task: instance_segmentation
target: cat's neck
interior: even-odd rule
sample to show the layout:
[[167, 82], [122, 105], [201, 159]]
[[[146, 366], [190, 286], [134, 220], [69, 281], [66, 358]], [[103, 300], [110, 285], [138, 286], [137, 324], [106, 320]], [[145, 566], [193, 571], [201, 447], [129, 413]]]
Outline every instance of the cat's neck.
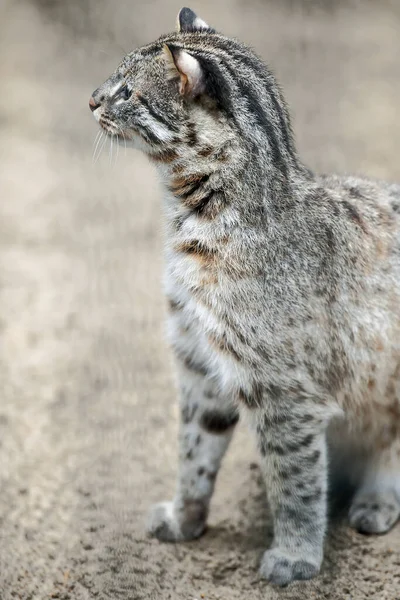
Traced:
[[256, 154], [251, 154], [245, 145], [236, 143], [235, 139], [230, 139], [220, 143], [205, 143], [183, 148], [177, 147], [173, 150], [150, 155], [157, 167], [164, 189], [167, 220], [175, 224], [191, 217], [210, 224], [219, 220], [237, 225], [241, 222], [251, 226], [283, 213], [299, 200], [313, 179], [313, 175], [298, 162], [296, 164], [284, 163], [277, 165], [270, 161], [266, 160], [261, 150]]
[[280, 135], [288, 143], [278, 143], [276, 136], [271, 140], [255, 128], [238, 128], [225, 116], [210, 110], [205, 110], [201, 104], [192, 107], [179, 141], [173, 141], [171, 145], [153, 151], [148, 155], [157, 166], [165, 191], [165, 200], [167, 219], [175, 221], [189, 218], [201, 220], [210, 223], [220, 219], [225, 222], [255, 224], [275, 214], [280, 214], [293, 203], [305, 187], [311, 176], [298, 159], [290, 133]]

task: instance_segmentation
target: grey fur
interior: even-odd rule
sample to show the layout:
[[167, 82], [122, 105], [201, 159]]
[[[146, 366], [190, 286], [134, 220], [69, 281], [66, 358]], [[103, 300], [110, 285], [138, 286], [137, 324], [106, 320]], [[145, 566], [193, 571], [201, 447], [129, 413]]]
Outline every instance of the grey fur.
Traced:
[[328, 461], [342, 470], [345, 466], [359, 488], [350, 515], [352, 526], [367, 532], [383, 532], [392, 526], [400, 514], [400, 186], [351, 177], [317, 176], [303, 166], [295, 150], [288, 111], [281, 92], [271, 72], [249, 48], [210, 29], [187, 8], [178, 20], [180, 30], [127, 55], [112, 76], [94, 93], [95, 117], [107, 132], [144, 150], [157, 166], [163, 183], [166, 227], [166, 292], [170, 309], [169, 322], [170, 338], [177, 360], [181, 390], [180, 467], [175, 501], [158, 505], [150, 516], [149, 533], [168, 541], [196, 538], [203, 532], [218, 468], [232, 435], [238, 410], [245, 413], [258, 440], [274, 523], [274, 543], [262, 560], [261, 573], [279, 586], [314, 576], [321, 566], [326, 520]]

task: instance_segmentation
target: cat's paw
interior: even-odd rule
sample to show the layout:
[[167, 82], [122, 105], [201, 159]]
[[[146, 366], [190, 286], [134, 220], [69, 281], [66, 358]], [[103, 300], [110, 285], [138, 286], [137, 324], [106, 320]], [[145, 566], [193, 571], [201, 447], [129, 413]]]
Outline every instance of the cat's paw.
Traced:
[[396, 522], [399, 518], [400, 514], [400, 503], [394, 492], [379, 493], [361, 494], [355, 498], [351, 507], [349, 514], [350, 525], [355, 529], [361, 533], [370, 534], [382, 534], [388, 531]]
[[153, 506], [150, 512], [148, 520], [147, 529], [148, 535], [155, 537], [161, 541], [170, 542], [188, 541], [200, 537], [205, 530], [206, 512], [202, 503], [195, 501], [191, 501], [185, 503], [181, 509], [177, 509], [174, 502], [166, 502], [157, 504]]
[[296, 580], [305, 580], [313, 578], [319, 573], [320, 567], [320, 561], [314, 562], [306, 557], [296, 557], [278, 548], [274, 548], [265, 552], [260, 567], [260, 574], [271, 583], [281, 586], [285, 586]]

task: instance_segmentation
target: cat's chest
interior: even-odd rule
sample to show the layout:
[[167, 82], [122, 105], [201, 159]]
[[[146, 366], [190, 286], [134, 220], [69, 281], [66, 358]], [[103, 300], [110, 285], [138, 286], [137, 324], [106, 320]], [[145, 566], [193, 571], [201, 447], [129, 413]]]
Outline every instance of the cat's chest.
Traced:
[[185, 243], [179, 243], [166, 251], [166, 265], [164, 281], [164, 286], [168, 298], [173, 298], [175, 303], [182, 309], [188, 324], [196, 324], [196, 328], [202, 332], [207, 340], [216, 330], [223, 334], [227, 326], [222, 316], [226, 313], [227, 291], [221, 283], [221, 275], [213, 256]]
[[224, 267], [224, 259], [221, 255], [199, 240], [195, 239], [191, 240], [182, 240], [178, 238], [169, 245], [166, 251], [166, 260], [167, 276], [171, 277], [176, 283], [179, 286], [186, 290], [192, 296], [200, 300], [210, 294], [220, 294], [224, 291], [221, 286]]
[[234, 387], [238, 374], [244, 367], [245, 362], [238, 352], [238, 340], [234, 330], [238, 312], [230, 306], [229, 298], [230, 294], [228, 282], [224, 280], [224, 275], [211, 256], [206, 255], [202, 256], [190, 250], [181, 254], [179, 250], [167, 252], [164, 287], [170, 308], [170, 339], [180, 355], [192, 355], [198, 364], [204, 364], [208, 373], [222, 379], [224, 387]]

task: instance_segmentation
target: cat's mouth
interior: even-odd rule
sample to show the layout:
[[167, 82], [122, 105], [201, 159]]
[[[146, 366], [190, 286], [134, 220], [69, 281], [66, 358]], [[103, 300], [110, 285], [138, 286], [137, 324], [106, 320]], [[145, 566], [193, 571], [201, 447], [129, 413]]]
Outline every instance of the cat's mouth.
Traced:
[[120, 128], [115, 124], [106, 111], [102, 110], [100, 103], [99, 105], [92, 104], [92, 97], [89, 103], [92, 112], [95, 119], [99, 124], [104, 132], [109, 135], [114, 136], [122, 133]]

